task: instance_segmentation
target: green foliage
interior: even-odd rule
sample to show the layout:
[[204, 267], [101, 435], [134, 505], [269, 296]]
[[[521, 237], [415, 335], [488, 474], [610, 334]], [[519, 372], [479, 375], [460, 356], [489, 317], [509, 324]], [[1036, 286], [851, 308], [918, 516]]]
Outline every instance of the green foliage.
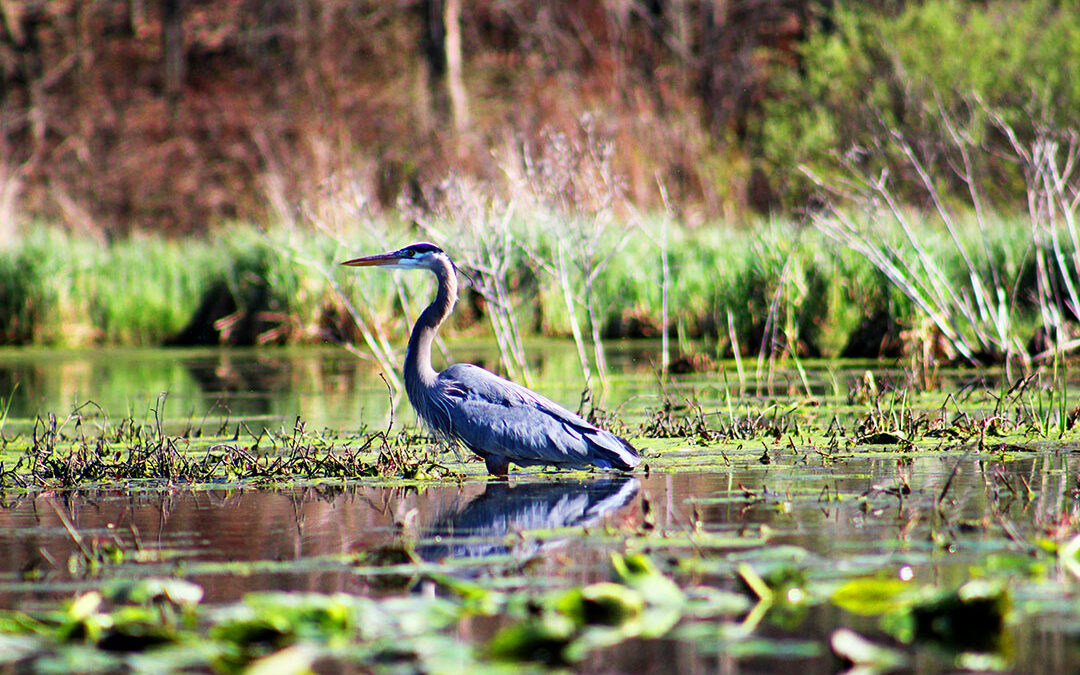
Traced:
[[1003, 649], [1004, 629], [1011, 610], [1011, 596], [1004, 583], [973, 579], [954, 591], [940, 593], [932, 600], [915, 605], [911, 612], [915, 639], [947, 645], [958, 650], [971, 650], [981, 652], [994, 652]]
[[[137, 345], [162, 344], [190, 321], [200, 303], [222, 283], [239, 311], [255, 316], [267, 340], [301, 342], [322, 339], [327, 321], [342, 321], [340, 302], [324, 274], [335, 275], [366, 316], [388, 326], [399, 311], [399, 290], [391, 275], [366, 275], [339, 271], [336, 265], [345, 257], [387, 248], [391, 245], [373, 236], [350, 236], [350, 250], [318, 233], [278, 229], [265, 233], [245, 226], [222, 231], [214, 242], [198, 239], [176, 241], [146, 236], [102, 245], [49, 228], [36, 230], [0, 259], [0, 278], [10, 279], [0, 300], [9, 311], [0, 327], [0, 338], [7, 343], [61, 345], [110, 344]], [[674, 327], [689, 335], [728, 339], [726, 312], [731, 310], [745, 349], [757, 351], [771, 313], [777, 313], [772, 325], [780, 337], [816, 343], [829, 322], [828, 300], [851, 283], [833, 274], [832, 263], [815, 234], [794, 234], [790, 225], [775, 223], [756, 234], [723, 227], [694, 230], [673, 227], [669, 252], [672, 274], [669, 300]], [[642, 321], [647, 335], [659, 334], [661, 293], [659, 250], [647, 237], [631, 232], [618, 252], [606, 261], [594, 284], [600, 324], [617, 338], [628, 317]], [[567, 308], [549, 273], [525, 248], [513, 247], [508, 276], [518, 311], [542, 334], [568, 335]], [[514, 233], [536, 255], [554, 260], [558, 231], [539, 229], [535, 220], [522, 219]], [[430, 280], [417, 275], [403, 278], [406, 298], [413, 298], [412, 315], [430, 292]], [[583, 270], [568, 264], [568, 281], [580, 299], [584, 285]], [[623, 235], [623, 225], [602, 234], [609, 240]], [[408, 327], [402, 324], [387, 331], [404, 334]], [[462, 321], [471, 315], [461, 312], [457, 325], [469, 329]], [[853, 261], [844, 264], [846, 273], [858, 265]], [[614, 240], [601, 248], [613, 250]]]
[[905, 594], [910, 594], [916, 586], [895, 577], [870, 577], [853, 579], [845, 583], [833, 592], [831, 600], [835, 605], [854, 614], [867, 615], [880, 615], [903, 607]]
[[973, 652], [999, 655], [1005, 648], [1005, 629], [1012, 612], [1011, 595], [1003, 582], [977, 579], [968, 581], [957, 588], [941, 588], [921, 586], [894, 578], [875, 577], [850, 580], [834, 591], [831, 600], [837, 606], [856, 614], [881, 617], [882, 626], [900, 641], [929, 643], [956, 653]]
[[[823, 177], [837, 171], [839, 156], [855, 147], [866, 153], [853, 158], [872, 175], [887, 167], [903, 179], [915, 177], [897, 169], [895, 149], [882, 144], [887, 129], [895, 129], [915, 143], [932, 148], [948, 141], [943, 112], [977, 142], [1002, 147], [1006, 140], [992, 132], [987, 110], [999, 111], [1005, 122], [1016, 127], [1021, 140], [1032, 138], [1038, 124], [1060, 129], [1080, 127], [1080, 5], [1053, 1], [968, 3], [951, 0], [905, 3], [897, 13], [875, 11], [853, 2], [835, 7], [833, 30], [814, 33], [801, 47], [802, 70], [781, 72], [774, 81], [775, 95], [766, 101], [761, 130], [764, 153], [771, 166], [789, 182], [799, 182], [798, 167], [806, 164]], [[981, 189], [1004, 206], [1023, 204], [1023, 181], [1015, 166], [987, 154], [974, 169]], [[967, 191], [947, 166], [937, 167], [933, 177], [962, 195]], [[796, 191], [792, 204], [801, 202]]]
[[155, 237], [137, 237], [106, 245], [49, 227], [37, 227], [28, 232], [14, 248], [0, 255], [0, 278], [4, 279], [0, 299], [6, 318], [0, 321], [0, 336], [6, 343], [29, 343], [62, 346], [104, 343], [136, 345], [158, 345], [180, 328], [194, 310], [213, 270], [220, 268], [214, 248], [202, 240], [182, 242]]
[[612, 566], [619, 583], [601, 582], [578, 588], [555, 592], [535, 600], [524, 620], [504, 628], [491, 639], [486, 648], [487, 654], [497, 660], [538, 662], [550, 665], [567, 665], [579, 661], [593, 649], [612, 645], [631, 638], [659, 638], [669, 633], [687, 612], [724, 614], [724, 604], [711, 597], [708, 602], [690, 602], [682, 589], [671, 579], [659, 572], [648, 557], [638, 554], [612, 554]]

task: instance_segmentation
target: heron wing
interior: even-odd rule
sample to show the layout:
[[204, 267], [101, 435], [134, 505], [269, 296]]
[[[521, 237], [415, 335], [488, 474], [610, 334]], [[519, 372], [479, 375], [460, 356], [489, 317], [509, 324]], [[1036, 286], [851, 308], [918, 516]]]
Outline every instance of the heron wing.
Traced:
[[481, 455], [500, 455], [519, 465], [554, 464], [572, 467], [633, 468], [640, 460], [636, 450], [628, 442], [592, 424], [549, 399], [474, 365], [458, 364], [448, 368], [439, 375], [437, 384], [450, 426], [449, 432]]

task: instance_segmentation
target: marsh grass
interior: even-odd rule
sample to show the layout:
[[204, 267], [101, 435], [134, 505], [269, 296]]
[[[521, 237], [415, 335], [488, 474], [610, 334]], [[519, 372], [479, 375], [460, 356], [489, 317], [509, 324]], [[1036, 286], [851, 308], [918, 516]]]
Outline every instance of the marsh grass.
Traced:
[[[783, 398], [754, 396], [735, 383], [723, 387], [712, 404], [664, 388], [657, 404], [641, 413], [595, 409], [588, 388], [583, 399], [584, 414], [630, 439], [652, 460], [666, 452], [651, 440], [670, 439], [684, 446], [698, 446], [723, 454], [727, 443], [765, 443], [766, 449], [780, 447], [797, 454], [813, 450], [828, 454], [869, 446], [883, 446], [889, 451], [906, 452], [917, 446], [925, 450], [972, 447], [981, 452], [1023, 451], [1033, 443], [1075, 439], [1080, 428], [1080, 406], [1060, 375], [1047, 371], [1008, 381], [975, 383], [945, 395], [938, 390], [922, 391], [911, 385], [919, 376], [911, 372], [891, 378], [866, 375], [843, 386], [834, 381], [832, 396], [799, 394], [806, 384], [789, 383], [793, 395]], [[309, 430], [300, 418], [288, 429], [252, 431], [244, 422], [207, 422], [165, 420], [165, 397], [152, 404], [143, 422], [131, 416], [112, 420], [93, 404], [85, 404], [65, 416], [43, 415], [17, 435], [0, 434], [0, 488], [73, 488], [130, 481], [193, 484], [227, 481], [266, 483], [301, 480], [351, 480], [365, 478], [458, 478], [473, 471], [461, 459], [444, 459], [443, 448], [412, 430], [395, 431], [393, 418], [385, 431], [363, 428], [355, 433]]]
[[[876, 355], [887, 345], [904, 345], [912, 361], [939, 363], [949, 355], [935, 348], [938, 331], [932, 317], [881, 270], [857, 252], [836, 246], [821, 230], [773, 221], [751, 231], [718, 226], [691, 230], [661, 217], [635, 216], [586, 233], [595, 238], [592, 250], [559, 227], [559, 215], [492, 200], [426, 216], [422, 235], [398, 233], [396, 224], [375, 218], [342, 200], [335, 211], [325, 204], [277, 228], [264, 231], [240, 226], [222, 230], [215, 240], [168, 240], [148, 236], [101, 244], [47, 228], [27, 232], [15, 246], [0, 253], [0, 279], [4, 280], [0, 337], [5, 343], [62, 346], [163, 344], [186, 328], [205, 300], [224, 289], [236, 309], [207, 327], [221, 342], [234, 343], [245, 333], [254, 344], [336, 342], [380, 363], [393, 386], [410, 323], [433, 294], [428, 275], [375, 273], [340, 268], [341, 260], [394, 248], [420, 238], [437, 239], [458, 261], [467, 280], [458, 312], [443, 330], [445, 336], [490, 332], [501, 349], [500, 371], [527, 382], [529, 373], [524, 339], [536, 336], [574, 337], [585, 382], [603, 361], [603, 340], [673, 335], [672, 352], [681, 356], [700, 348], [714, 358], [737, 357], [741, 382], [775, 371], [777, 363], [821, 355]], [[1023, 275], [1029, 270], [1027, 240], [1009, 220], [986, 245], [1002, 274]], [[1041, 304], [1020, 293], [1010, 308], [1011, 344], [1031, 336], [1043, 325]], [[951, 278], [968, 276], [965, 262], [937, 244], [931, 226], [912, 225], [912, 232], [936, 251], [936, 266]], [[859, 351], [852, 352], [853, 337], [869, 327]], [[982, 242], [978, 228], [960, 234]], [[469, 219], [487, 209], [487, 218]]]
[[0, 298], [6, 317], [0, 321], [0, 332], [6, 343], [63, 346], [94, 344], [159, 345], [182, 328], [199, 304], [202, 294], [214, 278], [227, 272], [243, 274], [245, 260], [233, 258], [230, 251], [203, 240], [172, 241], [152, 236], [127, 239], [105, 246], [94, 240], [75, 236], [51, 227], [34, 227], [19, 238], [17, 245], [0, 252], [0, 276], [5, 280]]
[[796, 454], [815, 452], [828, 455], [873, 447], [901, 454], [913, 451], [970, 449], [982, 453], [1032, 452], [1041, 444], [1080, 438], [1080, 401], [1066, 388], [1062, 374], [1044, 370], [1009, 381], [973, 383], [949, 393], [922, 389], [916, 384], [920, 374], [910, 371], [895, 379], [874, 377], [870, 372], [850, 382], [846, 390], [835, 382], [832, 396], [798, 396], [758, 398], [729, 383], [721, 388], [716, 404], [704, 406], [694, 394], [687, 397], [664, 391], [658, 405], [648, 407], [631, 437], [642, 439], [677, 439], [685, 445], [705, 446], [722, 454], [728, 444], [765, 443], [765, 462], [772, 447], [779, 445]]
[[[429, 298], [430, 281], [418, 275], [359, 274], [337, 268], [341, 260], [407, 243], [412, 237], [389, 237], [387, 224], [371, 221], [345, 224], [343, 214], [312, 228], [298, 226], [263, 232], [238, 226], [221, 232], [216, 244], [199, 240], [172, 241], [150, 237], [119, 241], [105, 247], [50, 229], [26, 235], [19, 246], [0, 255], [0, 275], [10, 280], [0, 300], [4, 303], [3, 338], [7, 343], [77, 346], [91, 344], [160, 344], [180, 331], [215, 283], [224, 283], [241, 310], [256, 291], [267, 296], [257, 309], [268, 327], [260, 336], [264, 342], [305, 342], [357, 336], [367, 327], [367, 350], [379, 349], [389, 363], [392, 348], [408, 332], [408, 321]], [[462, 262], [492, 309], [490, 320], [493, 332], [509, 356], [507, 370], [522, 368], [522, 337], [527, 334], [572, 335], [577, 311], [591, 304], [579, 336], [580, 352], [592, 351], [593, 336], [618, 336], [628, 319], [643, 318], [646, 335], [661, 332], [663, 291], [659, 252], [645, 236], [619, 236], [606, 245], [603, 268], [591, 268], [591, 291], [567, 256], [567, 245], [558, 243], [561, 232], [519, 213], [509, 220], [512, 247], [463, 243], [461, 254], [455, 249], [461, 226], [458, 222], [430, 221], [428, 232], [445, 236], [444, 246]], [[760, 349], [760, 318], [768, 309], [778, 286], [786, 284], [792, 290], [781, 297], [780, 322], [790, 333], [827, 323], [807, 306], [802, 266], [780, 283], [781, 259], [802, 253], [788, 248], [774, 249], [773, 244], [785, 240], [782, 224], [771, 234], [694, 232], [671, 227], [669, 299], [671, 318], [686, 336], [716, 336], [715, 327], [729, 308], [746, 349]], [[347, 300], [360, 320], [347, 319]]]
[[[840, 158], [841, 175], [820, 176], [810, 169], [803, 170], [834, 201], [811, 217], [817, 227], [828, 236], [864, 256], [907, 297], [940, 336], [938, 347], [969, 362], [1018, 362], [1027, 371], [1031, 358], [1052, 359], [1079, 346], [1071, 337], [1080, 313], [1080, 234], [1076, 216], [1080, 203], [1080, 131], [1056, 127], [1044, 116], [1029, 112], [1026, 120], [1007, 115], [973, 95], [964, 102], [965, 115], [948, 110], [939, 99], [923, 106], [922, 114], [941, 128], [934, 142], [913, 140], [878, 110], [878, 131], [868, 148], [854, 147]], [[1020, 170], [1026, 195], [1026, 222], [1003, 223], [979, 179], [980, 168], [1002, 161]], [[939, 176], [949, 173], [968, 190], [966, 203], [948, 196]], [[896, 196], [900, 188], [918, 190], [924, 204], [921, 213]], [[896, 173], [875, 167], [871, 157], [893, 157]], [[999, 149], [984, 141], [988, 131], [1007, 141]], [[1034, 318], [1040, 330], [1034, 335], [1027, 329]]]

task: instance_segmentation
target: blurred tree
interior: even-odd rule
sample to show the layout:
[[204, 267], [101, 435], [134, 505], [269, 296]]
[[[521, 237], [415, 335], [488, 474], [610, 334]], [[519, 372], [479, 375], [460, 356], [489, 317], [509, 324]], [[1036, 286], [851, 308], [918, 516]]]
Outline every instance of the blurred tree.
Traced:
[[[888, 54], [902, 55], [907, 73], [926, 67], [936, 88], [965, 72], [1003, 92], [1036, 89], [1068, 94], [1047, 96], [1046, 105], [1071, 120], [1071, 70], [1073, 3], [991, 1], [975, 3], [887, 0], [835, 4], [833, 0], [275, 0], [0, 0], [0, 158], [26, 212], [117, 235], [144, 227], [196, 232], [225, 219], [266, 217], [266, 208], [326, 197], [329, 186], [353, 185], [377, 208], [393, 208], [402, 194], [418, 195], [453, 172], [510, 188], [528, 150], [555, 132], [582, 138], [585, 120], [617, 149], [612, 161], [630, 200], [643, 209], [658, 207], [657, 179], [663, 182], [676, 212], [697, 220], [794, 205], [802, 198], [790, 176], [797, 159], [824, 157], [858, 117], [848, 112], [858, 101], [891, 98], [900, 123], [919, 122]], [[1037, 27], [1060, 14], [1052, 39], [1016, 38], [1016, 24]], [[978, 53], [1000, 42], [999, 54], [1016, 54], [1045, 72], [1002, 58], [992, 69]], [[985, 39], [966, 39], [977, 28]]]
[[463, 65], [461, 31], [461, 0], [421, 0], [420, 4], [423, 21], [421, 48], [425, 60], [430, 104], [434, 119], [434, 126], [438, 129], [446, 129], [450, 124], [455, 132], [463, 132], [469, 123], [466, 93], [463, 78]]
[[186, 73], [186, 60], [183, 35], [183, 0], [161, 0], [161, 31], [163, 78], [163, 89], [172, 106], [175, 106], [177, 100], [180, 96], [181, 90]]

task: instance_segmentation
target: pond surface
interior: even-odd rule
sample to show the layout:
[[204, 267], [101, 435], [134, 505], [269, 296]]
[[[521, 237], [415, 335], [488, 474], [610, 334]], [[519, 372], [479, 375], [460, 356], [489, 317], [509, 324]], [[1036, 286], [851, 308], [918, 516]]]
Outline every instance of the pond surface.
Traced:
[[[1013, 540], [974, 525], [1001, 512], [986, 484], [1002, 486], [1046, 475], [1052, 483], [1078, 475], [1075, 457], [1031, 457], [1003, 462], [922, 455], [900, 465], [891, 457], [848, 459], [838, 466], [774, 469], [750, 457], [734, 458], [728, 471], [574, 478], [557, 475], [520, 475], [509, 486], [483, 480], [421, 488], [372, 485], [191, 489], [141, 488], [33, 494], [9, 499], [0, 512], [0, 606], [25, 610], [41, 608], [100, 582], [100, 577], [181, 576], [204, 587], [209, 603], [234, 601], [254, 590], [341, 591], [372, 596], [417, 591], [417, 567], [400, 567], [400, 541], [406, 536], [427, 573], [434, 570], [507, 588], [576, 586], [609, 578], [608, 553], [625, 548], [646, 550], [672, 570], [676, 580], [737, 590], [736, 566], [749, 561], [762, 572], [785, 567], [816, 583], [839, 582], [852, 576], [881, 574], [945, 586], [958, 585], [989, 558], [1023, 555]], [[762, 626], [760, 635], [777, 640], [766, 651], [739, 658], [708, 639], [674, 639], [615, 650], [617, 672], [659, 667], [674, 654], [680, 672], [723, 670], [727, 672], [834, 672], [835, 664], [823, 643], [838, 624], [873, 631], [873, 622], [827, 606], [814, 606]], [[1028, 672], [1075, 672], [1080, 665], [1075, 607], [1066, 606], [1011, 628], [1010, 660]], [[87, 542], [114, 543], [139, 554], [88, 578], [68, 563], [79, 551], [63, 523], [64, 515]], [[1035, 511], [1028, 527], [1018, 519], [1010, 536], [1031, 537], [1075, 508], [1063, 491], [1049, 489], [1026, 507]], [[1013, 589], [1015, 601], [1076, 604], [1020, 581]], [[947, 524], [941, 523], [933, 502], [952, 475]], [[584, 669], [608, 672], [613, 662], [596, 657]], [[474, 641], [490, 635], [497, 626], [472, 627]], [[903, 482], [912, 489], [903, 499], [889, 491]], [[1064, 577], [1050, 592], [1059, 593], [1076, 585]], [[28, 582], [28, 570], [41, 572]]]
[[[351, 431], [367, 426], [382, 428], [387, 424], [392, 402], [408, 425], [416, 421], [402, 396], [391, 396], [375, 361], [359, 359], [338, 346], [321, 348], [273, 349], [118, 349], [86, 350], [0, 349], [0, 398], [8, 407], [5, 429], [26, 429], [36, 417], [52, 413], [61, 418], [78, 408], [85, 416], [97, 412], [113, 420], [130, 416], [141, 422], [159, 416], [174, 427], [211, 426], [226, 421], [246, 423], [250, 428], [291, 429], [298, 415], [309, 427]], [[595, 405], [613, 410], [633, 420], [645, 409], [658, 407], [664, 394], [676, 399], [693, 398], [712, 411], [741, 400], [786, 402], [806, 396], [842, 398], [871, 369], [880, 384], [903, 385], [909, 378], [900, 363], [890, 365], [873, 362], [807, 362], [796, 367], [770, 368], [754, 359], [743, 359], [741, 379], [735, 362], [720, 363], [713, 372], [671, 376], [662, 388], [659, 383], [660, 344], [646, 341], [609, 342], [607, 360], [611, 372], [606, 387], [597, 387]], [[584, 387], [575, 345], [563, 340], [528, 344], [527, 351], [533, 388], [574, 411], [580, 406]], [[945, 392], [968, 392], [974, 389], [999, 386], [1000, 370], [934, 372], [935, 385]], [[498, 369], [498, 353], [487, 342], [454, 344], [450, 351], [456, 360]], [[1080, 371], [1075, 384], [1080, 389]]]
[[[82, 404], [114, 418], [131, 415], [140, 421], [157, 409], [170, 422], [212, 423], [225, 419], [245, 422], [250, 426], [291, 427], [298, 415], [311, 427], [353, 431], [365, 424], [386, 425], [391, 399], [376, 362], [358, 358], [339, 347], [291, 349], [114, 349], [90, 351], [0, 350], [0, 397], [11, 401], [8, 417], [18, 421], [51, 412], [61, 417]], [[546, 392], [576, 407], [582, 390], [569, 384], [581, 381], [581, 373], [572, 344], [553, 343], [534, 346], [532, 368], [542, 377]], [[615, 358], [618, 371], [631, 372], [638, 367], [649, 373], [651, 349], [626, 349]], [[482, 345], [454, 348], [457, 358], [489, 367], [497, 366], [497, 353]]]
[[[1080, 458], [1073, 443], [1042, 442], [1004, 452], [975, 452], [970, 445], [918, 444], [905, 450], [859, 445], [831, 448], [794, 436], [707, 447], [689, 439], [640, 442], [651, 451], [650, 469], [629, 476], [521, 471], [507, 485], [481, 478], [414, 482], [381, 479], [273, 485], [227, 484], [191, 487], [142, 484], [4, 493], [0, 507], [0, 607], [28, 611], [52, 606], [111, 577], [181, 576], [204, 587], [207, 603], [234, 602], [253, 590], [299, 590], [381, 597], [423, 593], [426, 574], [445, 574], [501, 589], [572, 587], [611, 578], [611, 552], [642, 551], [683, 586], [704, 585], [743, 593], [740, 565], [750, 565], [760, 576], [791, 575], [807, 593], [821, 595], [853, 578], [886, 578], [950, 589], [978, 576], [1005, 578], [1016, 614], [998, 651], [1007, 668], [1032, 673], [1080, 672], [1080, 604], [1074, 572], [1048, 561], [1033, 573], [1033, 541], [1065, 537], [1078, 518]], [[211, 429], [226, 420], [290, 426], [298, 414], [312, 426], [342, 429], [386, 425], [390, 402], [373, 365], [331, 349], [302, 351], [7, 353], [0, 355], [0, 391], [13, 392], [4, 435], [24, 433], [36, 415], [66, 412], [90, 399], [111, 417], [152, 415], [162, 391], [168, 394], [165, 418], [172, 426], [196, 422]], [[836, 672], [842, 669], [827, 647], [830, 634], [842, 625], [889, 644], [876, 620], [818, 600], [767, 614], [750, 642], [727, 642], [705, 628], [677, 631], [663, 640], [637, 640], [593, 653], [578, 668], [590, 672]], [[638, 420], [659, 404], [652, 349], [634, 346], [611, 358], [617, 370], [604, 403]], [[762, 404], [847, 391], [865, 372], [866, 364], [805, 364], [804, 373], [776, 373], [773, 388], [745, 394]], [[571, 347], [552, 345], [534, 365], [543, 392], [576, 408], [578, 367]], [[676, 378], [667, 388], [696, 397], [705, 411], [723, 410], [737, 377]], [[97, 546], [125, 550], [123, 559], [95, 571], [79, 565], [80, 548]], [[909, 671], [949, 671], [922, 645], [900, 647], [912, 654]], [[459, 628], [463, 640], [482, 643], [500, 627], [497, 620], [476, 619]], [[994, 383], [999, 374], [959, 372], [940, 376], [954, 394], [973, 381]], [[476, 466], [448, 455], [447, 464], [475, 477]], [[901, 374], [880, 368], [878, 381]]]

